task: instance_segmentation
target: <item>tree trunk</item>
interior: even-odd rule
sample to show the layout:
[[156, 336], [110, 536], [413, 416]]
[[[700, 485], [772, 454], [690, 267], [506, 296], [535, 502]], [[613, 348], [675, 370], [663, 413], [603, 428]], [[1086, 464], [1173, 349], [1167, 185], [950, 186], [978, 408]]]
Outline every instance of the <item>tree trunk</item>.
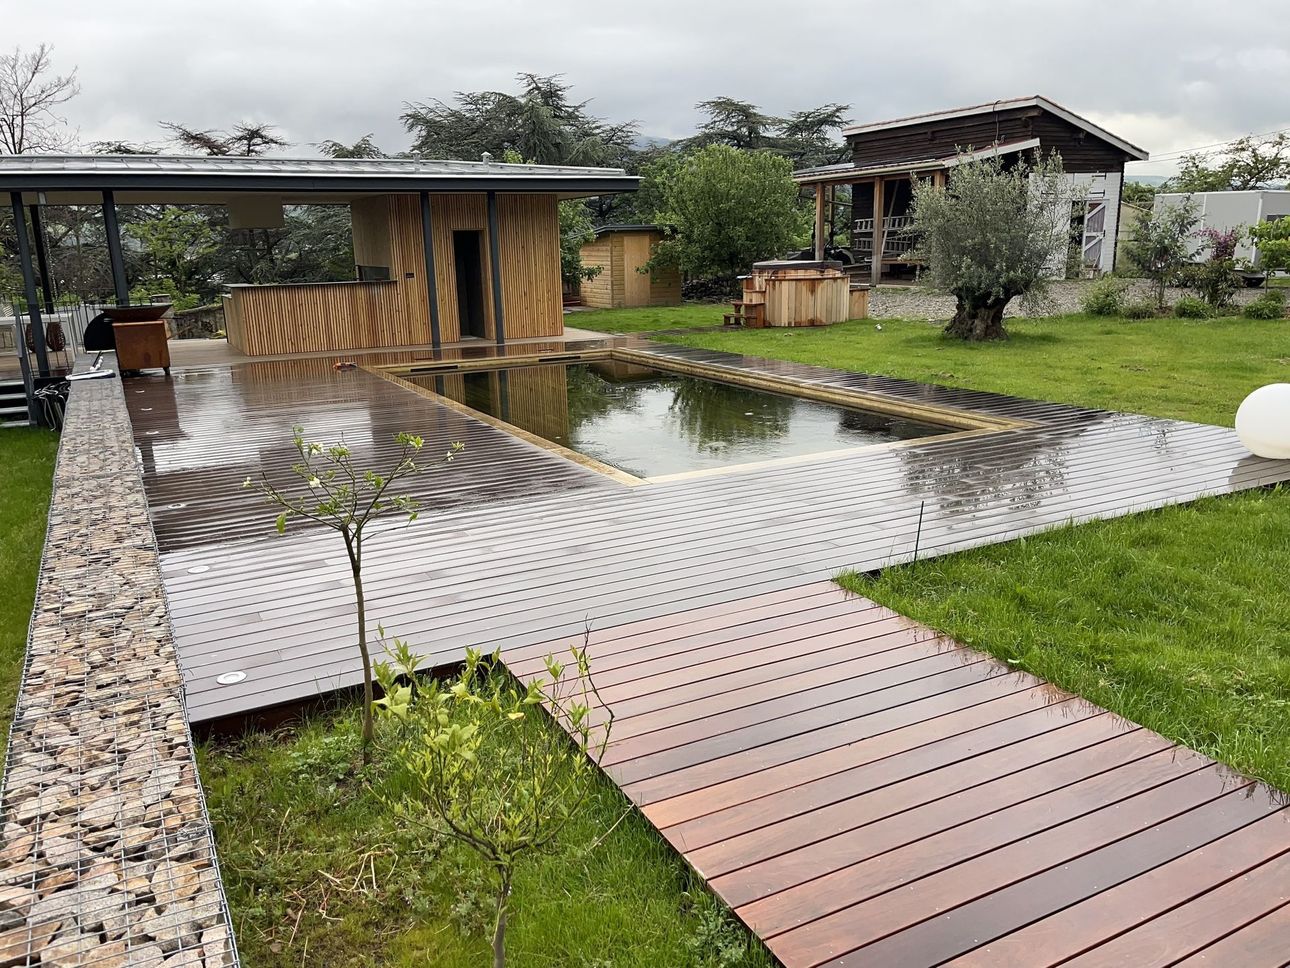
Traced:
[[945, 334], [967, 341], [1007, 340], [1008, 335], [1003, 326], [1003, 312], [1011, 297], [1005, 298], [993, 298], [979, 302], [969, 302], [959, 295], [955, 315], [949, 322], [944, 330]]
[[493, 956], [493, 968], [505, 968], [505, 936], [507, 924], [507, 909], [510, 890], [510, 871], [502, 871], [500, 875], [499, 891], [497, 899], [495, 927], [492, 944]]
[[356, 601], [358, 629], [358, 643], [362, 660], [364, 695], [364, 702], [362, 714], [362, 757], [364, 767], [370, 764], [370, 749], [374, 736], [373, 710], [374, 696], [371, 661], [367, 643], [365, 617], [365, 599], [361, 576], [361, 566], [351, 551], [351, 565]]

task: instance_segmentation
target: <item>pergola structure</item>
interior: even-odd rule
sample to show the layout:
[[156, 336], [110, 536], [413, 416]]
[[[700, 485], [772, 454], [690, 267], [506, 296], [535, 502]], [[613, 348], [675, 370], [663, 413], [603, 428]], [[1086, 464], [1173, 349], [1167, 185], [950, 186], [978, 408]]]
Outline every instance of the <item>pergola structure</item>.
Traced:
[[303, 159], [121, 155], [0, 157], [0, 192], [7, 192], [13, 215], [37, 372], [50, 374], [41, 308], [53, 306], [47, 258], [39, 225], [42, 205], [102, 205], [115, 300], [122, 306], [130, 300], [117, 211], [118, 204], [226, 205], [232, 229], [280, 227], [284, 205], [349, 204], [354, 217], [355, 278], [320, 284], [234, 287], [225, 304], [231, 346], [249, 355], [428, 344], [437, 347], [472, 335], [500, 343], [510, 338], [558, 335], [562, 330], [557, 201], [634, 190], [639, 180], [619, 169], [408, 159]]

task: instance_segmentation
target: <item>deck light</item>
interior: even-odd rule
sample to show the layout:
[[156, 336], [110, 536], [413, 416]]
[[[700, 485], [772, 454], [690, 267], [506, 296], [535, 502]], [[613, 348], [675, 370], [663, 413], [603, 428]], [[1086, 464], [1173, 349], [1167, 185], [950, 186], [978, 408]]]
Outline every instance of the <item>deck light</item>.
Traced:
[[246, 673], [242, 671], [234, 671], [219, 675], [216, 680], [219, 685], [231, 685], [236, 684], [242, 681], [246, 678]]
[[201, 574], [210, 570], [210, 566], [204, 565], [197, 565], [188, 569], [188, 574]]
[[1252, 391], [1239, 406], [1235, 419], [1235, 428], [1240, 441], [1256, 456], [1277, 459], [1290, 459], [1290, 383], [1277, 383], [1264, 386]]

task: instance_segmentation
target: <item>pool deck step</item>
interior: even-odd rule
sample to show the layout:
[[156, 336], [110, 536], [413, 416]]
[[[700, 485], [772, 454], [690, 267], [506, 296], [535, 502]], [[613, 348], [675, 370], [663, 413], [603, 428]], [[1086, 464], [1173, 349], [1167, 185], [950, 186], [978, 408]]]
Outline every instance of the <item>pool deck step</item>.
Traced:
[[[920, 966], [1165, 965], [1184, 959], [1228, 966], [1272, 965], [1290, 949], [1290, 925], [1284, 916], [1290, 873], [1290, 811], [1283, 795], [1149, 731], [826, 581], [590, 632], [587, 649], [602, 702], [592, 713], [600, 728], [613, 717], [601, 766], [646, 817], [787, 968], [835, 966]], [[567, 649], [567, 638], [504, 652], [506, 664], [523, 680], [544, 675], [542, 656]]]

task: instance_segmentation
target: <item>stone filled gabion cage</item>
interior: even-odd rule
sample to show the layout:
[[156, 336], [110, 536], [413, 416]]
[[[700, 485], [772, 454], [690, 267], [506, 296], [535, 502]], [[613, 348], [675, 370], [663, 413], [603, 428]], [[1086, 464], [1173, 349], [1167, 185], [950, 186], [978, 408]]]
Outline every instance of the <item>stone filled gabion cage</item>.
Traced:
[[120, 380], [74, 382], [58, 455], [47, 530], [21, 683], [8, 746], [0, 805], [0, 966], [115, 966], [229, 968], [239, 964], [196, 764], [159, 562]]

